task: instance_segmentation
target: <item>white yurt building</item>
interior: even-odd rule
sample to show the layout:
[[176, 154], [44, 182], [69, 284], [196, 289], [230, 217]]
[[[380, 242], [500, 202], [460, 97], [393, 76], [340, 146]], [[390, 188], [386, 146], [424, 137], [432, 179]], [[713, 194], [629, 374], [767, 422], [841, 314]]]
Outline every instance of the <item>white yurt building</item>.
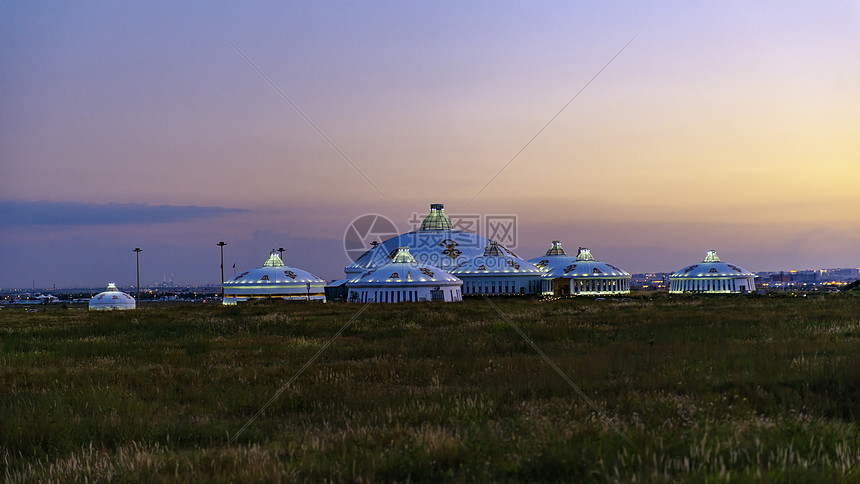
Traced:
[[[475, 258], [483, 255], [485, 247], [490, 246], [490, 240], [483, 236], [471, 232], [454, 229], [450, 218], [446, 215], [442, 204], [431, 204], [429, 213], [418, 230], [392, 237], [380, 243], [360, 256], [351, 264], [344, 269], [349, 280], [373, 268], [391, 262], [401, 247], [408, 247], [410, 254], [418, 263], [433, 266], [449, 272]], [[498, 248], [505, 253], [516, 257], [518, 256], [499, 243]]]
[[461, 280], [438, 267], [418, 262], [411, 254], [408, 247], [401, 247], [389, 263], [379, 266], [351, 279], [347, 284], [349, 302], [401, 302], [442, 301], [449, 302], [462, 300]]
[[302, 269], [286, 266], [276, 250], [272, 250], [269, 257], [262, 266], [242, 273], [231, 280], [223, 282], [224, 297], [223, 305], [233, 305], [239, 302], [258, 299], [272, 299], [276, 298], [293, 301], [325, 301], [324, 289], [326, 281]]
[[116, 284], [112, 282], [108, 284], [107, 289], [91, 298], [89, 302], [89, 310], [127, 310], [136, 308], [136, 302], [134, 298], [128, 294], [117, 289]]
[[576, 257], [565, 265], [558, 262], [565, 260], [561, 257], [551, 258], [549, 262], [543, 266], [546, 270], [542, 277], [542, 294], [560, 296], [593, 295], [605, 295], [626, 294], [630, 292], [630, 274], [614, 265], [596, 260], [588, 248], [580, 248]]
[[702, 262], [688, 266], [670, 275], [670, 293], [742, 293], [755, 291], [755, 274], [738, 266], [721, 261], [715, 250], [709, 250]]
[[463, 281], [462, 291], [464, 295], [496, 295], [537, 294], [540, 289], [540, 280], [543, 272], [531, 263], [502, 250], [496, 242], [491, 242], [489, 246], [485, 248], [483, 255], [472, 259], [451, 271], [451, 274], [459, 278]]

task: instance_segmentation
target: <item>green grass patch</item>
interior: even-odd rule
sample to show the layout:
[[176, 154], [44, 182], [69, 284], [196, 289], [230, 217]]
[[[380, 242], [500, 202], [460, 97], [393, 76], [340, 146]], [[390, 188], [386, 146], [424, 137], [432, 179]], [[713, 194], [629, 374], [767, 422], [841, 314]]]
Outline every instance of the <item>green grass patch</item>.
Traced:
[[[482, 299], [446, 304], [372, 305], [229, 446], [229, 440], [361, 307], [347, 304], [266, 304], [232, 307], [180, 305], [107, 313], [74, 309], [33, 313], [5, 309], [0, 315], [0, 475], [7, 481], [185, 480], [231, 482], [252, 480], [317, 481], [531, 481], [560, 482], [772, 481], [791, 482], [860, 481], [860, 431], [860, 298], [850, 294], [811, 298], [724, 297], [676, 297], [663, 294], [624, 301], [501, 299], [495, 302], [601, 410], [597, 413]], [[631, 446], [606, 423], [605, 415], [635, 443]]]

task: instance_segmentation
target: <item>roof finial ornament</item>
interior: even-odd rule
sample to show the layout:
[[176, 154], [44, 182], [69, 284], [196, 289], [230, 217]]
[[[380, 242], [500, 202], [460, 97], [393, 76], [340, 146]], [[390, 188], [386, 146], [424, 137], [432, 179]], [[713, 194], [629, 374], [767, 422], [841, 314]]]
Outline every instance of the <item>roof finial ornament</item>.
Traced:
[[553, 240], [550, 249], [546, 252], [546, 256], [562, 255], [566, 255], [565, 251], [561, 245], [559, 240]]
[[503, 255], [496, 241], [490, 241], [490, 246], [485, 247], [484, 256], [499, 256]]
[[720, 259], [715, 250], [708, 250], [705, 258], [702, 262], [720, 262]]
[[263, 265], [263, 267], [280, 267], [285, 265], [283, 261], [279, 255], [277, 250], [272, 249], [268, 258]]
[[435, 203], [430, 205], [430, 212], [423, 222], [422, 222], [420, 230], [453, 230], [453, 225], [448, 217], [444, 212], [444, 205], [440, 203]]
[[416, 263], [415, 258], [410, 254], [408, 246], [398, 247], [398, 251], [391, 262], [395, 263]]

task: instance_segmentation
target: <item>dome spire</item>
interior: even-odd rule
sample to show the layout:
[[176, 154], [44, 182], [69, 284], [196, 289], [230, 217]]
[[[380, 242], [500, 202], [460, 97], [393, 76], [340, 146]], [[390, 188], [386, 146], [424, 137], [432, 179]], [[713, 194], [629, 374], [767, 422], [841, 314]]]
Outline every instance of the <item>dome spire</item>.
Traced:
[[272, 250], [269, 257], [262, 266], [265, 267], [281, 267], [285, 265], [279, 255], [277, 250], [273, 249]]
[[424, 231], [427, 230], [453, 230], [453, 225], [450, 219], [444, 212], [444, 206], [440, 203], [435, 203], [430, 205], [430, 212], [423, 222], [422, 222], [420, 230]]
[[720, 259], [715, 250], [708, 250], [708, 251], [705, 258], [702, 262], [720, 262]]
[[566, 255], [565, 251], [558, 240], [553, 240], [550, 249], [546, 253], [547, 256], [562, 255]]
[[594, 261], [595, 259], [591, 253], [590, 254], [590, 249], [586, 248], [580, 247], [579, 252], [576, 259], [578, 261]]
[[501, 250], [499, 248], [498, 243], [494, 241], [490, 241], [490, 245], [485, 248], [484, 252], [484, 256], [499, 256], [503, 255]]
[[393, 263], [416, 263], [415, 259], [409, 252], [409, 248], [406, 246], [402, 247], [399, 247], [397, 253], [393, 259]]

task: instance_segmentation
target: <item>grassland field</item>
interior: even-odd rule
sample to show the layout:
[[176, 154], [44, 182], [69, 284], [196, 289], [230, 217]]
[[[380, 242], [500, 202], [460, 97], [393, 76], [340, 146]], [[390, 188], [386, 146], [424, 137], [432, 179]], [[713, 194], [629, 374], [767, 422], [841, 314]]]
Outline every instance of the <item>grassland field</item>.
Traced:
[[[805, 297], [731, 296], [672, 296], [655, 293], [634, 295], [629, 301], [493, 299], [504, 319], [482, 298], [452, 303], [370, 305], [288, 386], [288, 382], [363, 306], [335, 303], [258, 304], [234, 307], [211, 305], [156, 305], [126, 312], [92, 312], [77, 307], [32, 313], [11, 309], [0, 310], [0, 477], [7, 482], [57, 481], [340, 482], [416, 481], [423, 482], [860, 482], [860, 296], [849, 294]], [[598, 408], [593, 408], [511, 325], [519, 327]], [[243, 426], [273, 397], [278, 397], [242, 431]]]

